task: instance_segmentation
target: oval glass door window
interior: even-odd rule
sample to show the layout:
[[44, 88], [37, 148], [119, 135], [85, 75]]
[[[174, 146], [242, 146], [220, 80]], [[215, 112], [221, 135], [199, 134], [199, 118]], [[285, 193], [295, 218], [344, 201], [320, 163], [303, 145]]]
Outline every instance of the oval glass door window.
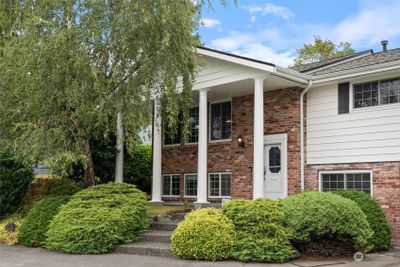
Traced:
[[269, 153], [269, 169], [270, 173], [279, 173], [281, 169], [281, 152], [280, 147], [276, 146], [274, 146], [270, 148]]

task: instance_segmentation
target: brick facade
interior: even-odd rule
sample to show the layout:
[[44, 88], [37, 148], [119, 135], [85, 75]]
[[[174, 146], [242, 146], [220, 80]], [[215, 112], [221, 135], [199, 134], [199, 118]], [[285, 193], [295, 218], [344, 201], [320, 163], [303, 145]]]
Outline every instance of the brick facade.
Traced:
[[400, 245], [400, 162], [381, 162], [379, 163], [368, 163], [346, 164], [318, 165], [307, 165], [305, 169], [305, 188], [318, 190], [319, 180], [319, 171], [342, 170], [372, 170], [372, 179], [373, 181], [372, 186], [373, 196], [378, 200], [386, 215], [392, 229], [392, 240], [395, 245]]
[[[213, 142], [209, 142], [208, 147], [208, 172], [230, 172], [232, 179], [231, 194], [233, 198], [252, 198], [253, 189], [252, 184], [253, 152], [253, 121], [254, 95], [248, 95], [232, 98], [232, 139], [228, 141]], [[299, 102], [301, 89], [297, 88], [292, 88], [288, 89], [278, 90], [264, 93], [264, 134], [269, 134], [288, 133], [288, 186], [289, 194], [293, 194], [299, 190], [300, 165], [300, 134], [299, 127], [300, 123], [299, 116]], [[197, 144], [184, 144], [180, 145], [163, 147], [162, 154], [162, 174], [181, 174], [180, 190], [181, 194], [180, 198], [162, 198], [166, 200], [183, 200], [184, 173], [197, 173]], [[244, 138], [245, 148], [238, 147], [237, 140], [239, 136]]]
[[[253, 95], [232, 98], [232, 140], [208, 143], [208, 172], [230, 172], [232, 177], [231, 194], [232, 198], [252, 198], [253, 138]], [[301, 89], [295, 88], [277, 90], [264, 93], [264, 135], [270, 134], [287, 133], [288, 137], [287, 149], [288, 165], [288, 193], [293, 194], [300, 191], [300, 121], [299, 117]], [[325, 170], [373, 169], [373, 194], [378, 200], [385, 212], [392, 227], [394, 244], [400, 245], [400, 162], [345, 164], [325, 165], [306, 165], [305, 174], [305, 189], [318, 189], [318, 171]], [[179, 198], [162, 198], [166, 200], [183, 200], [184, 184], [184, 173], [197, 173], [197, 144], [184, 144], [162, 148], [162, 174], [181, 174], [180, 189], [181, 194]], [[237, 140], [239, 136], [244, 138], [245, 148], [238, 147]], [[218, 201], [216, 198], [209, 201]]]

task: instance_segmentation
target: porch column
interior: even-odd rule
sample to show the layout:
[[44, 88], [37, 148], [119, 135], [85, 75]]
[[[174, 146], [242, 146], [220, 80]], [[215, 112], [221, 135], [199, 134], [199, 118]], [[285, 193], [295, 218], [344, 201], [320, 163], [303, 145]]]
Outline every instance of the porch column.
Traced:
[[162, 146], [161, 118], [159, 113], [160, 99], [156, 98], [154, 102], [153, 125], [153, 132], [152, 130], [153, 138], [153, 147], [152, 170], [152, 197], [151, 202], [159, 203], [163, 202], [161, 198], [162, 182], [161, 166]]
[[207, 148], [208, 144], [207, 139], [207, 95], [208, 89], [204, 88], [199, 90], [199, 126], [198, 149], [198, 169], [197, 173], [198, 177], [197, 182], [197, 200], [195, 203], [200, 205], [209, 203], [207, 199]]
[[263, 197], [264, 185], [263, 186], [264, 176], [264, 96], [263, 85], [264, 77], [258, 77], [254, 79], [254, 133], [253, 148], [254, 146], [253, 155], [253, 199], [255, 199]]

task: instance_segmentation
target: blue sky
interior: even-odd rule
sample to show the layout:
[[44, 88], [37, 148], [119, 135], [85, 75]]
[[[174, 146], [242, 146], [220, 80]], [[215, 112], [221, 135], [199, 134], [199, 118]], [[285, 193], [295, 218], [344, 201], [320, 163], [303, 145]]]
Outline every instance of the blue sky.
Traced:
[[400, 47], [400, 0], [282, 0], [278, 1], [244, 0], [238, 0], [235, 6], [233, 0], [227, 0], [229, 6], [225, 7], [221, 6], [219, 0], [213, 0], [213, 10], [203, 9], [203, 25], [199, 31], [201, 39], [205, 46], [223, 51], [271, 62], [285, 67], [291, 64], [293, 59], [297, 56], [296, 49], [300, 47], [305, 43], [311, 43], [316, 35], [324, 39], [330, 39], [337, 43], [346, 41], [350, 42], [356, 51], [371, 49], [381, 51], [380, 41], [385, 39], [389, 40], [389, 49]]

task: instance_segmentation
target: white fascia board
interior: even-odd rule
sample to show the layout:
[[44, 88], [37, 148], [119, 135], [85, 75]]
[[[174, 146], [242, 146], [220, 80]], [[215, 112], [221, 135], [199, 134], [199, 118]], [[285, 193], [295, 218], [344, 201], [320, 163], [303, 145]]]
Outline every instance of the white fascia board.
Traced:
[[200, 55], [206, 56], [218, 59], [237, 64], [264, 71], [272, 73], [276, 71], [274, 66], [272, 63], [271, 65], [251, 60], [252, 59], [247, 59], [239, 57], [232, 56], [222, 53], [220, 53], [200, 48], [196, 48], [197, 53]]
[[308, 75], [289, 69], [277, 66], [276, 67], [276, 71], [275, 75], [280, 77], [284, 78], [307, 85], [312, 78]]
[[366, 67], [349, 70], [343, 71], [322, 75], [313, 76], [313, 85], [332, 82], [349, 79], [358, 77], [362, 76], [366, 76], [378, 73], [390, 71], [400, 69], [400, 60], [391, 62], [377, 65], [371, 65]]

